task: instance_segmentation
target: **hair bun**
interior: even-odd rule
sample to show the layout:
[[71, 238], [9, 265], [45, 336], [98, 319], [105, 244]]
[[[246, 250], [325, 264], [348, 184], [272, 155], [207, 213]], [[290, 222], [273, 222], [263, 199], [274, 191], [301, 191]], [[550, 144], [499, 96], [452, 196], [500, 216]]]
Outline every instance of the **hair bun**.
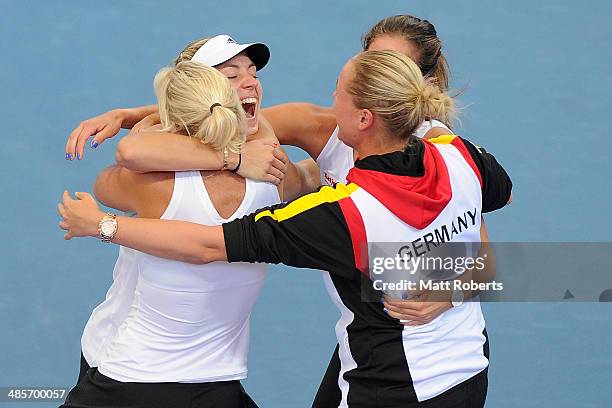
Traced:
[[420, 102], [421, 102], [426, 105], [428, 105], [432, 100], [435, 97], [439, 94], [439, 90], [433, 85], [429, 84], [425, 84], [423, 88], [422, 88], [419, 96]]

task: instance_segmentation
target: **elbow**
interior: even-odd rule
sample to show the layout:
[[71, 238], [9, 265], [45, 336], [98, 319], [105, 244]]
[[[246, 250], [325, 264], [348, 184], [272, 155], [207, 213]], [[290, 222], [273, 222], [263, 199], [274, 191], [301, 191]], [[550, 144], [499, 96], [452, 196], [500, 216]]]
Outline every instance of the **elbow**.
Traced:
[[130, 136], [127, 136], [122, 139], [119, 142], [116, 149], [115, 158], [117, 164], [123, 167], [133, 171], [139, 171], [136, 164], [135, 155], [135, 147], [131, 140]]
[[219, 258], [216, 251], [211, 248], [207, 247], [199, 247], [195, 252], [190, 254], [189, 259], [185, 260], [186, 262], [198, 265], [204, 265], [215, 261]]

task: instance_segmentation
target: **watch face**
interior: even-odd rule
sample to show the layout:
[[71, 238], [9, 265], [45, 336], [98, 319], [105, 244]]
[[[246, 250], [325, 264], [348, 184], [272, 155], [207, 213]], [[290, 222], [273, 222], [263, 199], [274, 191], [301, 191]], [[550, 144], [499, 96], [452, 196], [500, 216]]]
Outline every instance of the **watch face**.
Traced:
[[101, 231], [102, 235], [107, 236], [109, 236], [113, 234], [115, 230], [115, 225], [113, 221], [111, 220], [105, 220], [101, 225]]

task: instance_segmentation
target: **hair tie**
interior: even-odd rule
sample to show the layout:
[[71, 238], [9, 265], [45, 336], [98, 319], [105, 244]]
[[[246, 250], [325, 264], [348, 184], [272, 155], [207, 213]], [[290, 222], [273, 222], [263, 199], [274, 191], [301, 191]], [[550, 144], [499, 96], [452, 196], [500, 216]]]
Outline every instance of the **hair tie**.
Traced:
[[213, 103], [210, 108], [210, 111], [211, 115], [213, 113], [213, 109], [217, 106], [223, 106], [219, 103]]

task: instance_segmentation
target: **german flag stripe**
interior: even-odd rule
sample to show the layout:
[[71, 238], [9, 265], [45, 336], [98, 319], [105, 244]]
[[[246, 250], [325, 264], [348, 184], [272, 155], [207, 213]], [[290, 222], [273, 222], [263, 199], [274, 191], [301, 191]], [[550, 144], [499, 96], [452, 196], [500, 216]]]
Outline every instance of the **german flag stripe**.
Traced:
[[428, 139], [429, 142], [436, 144], [450, 144], [457, 148], [464, 158], [468, 164], [473, 170], [477, 177], [482, 188], [483, 183], [481, 174], [473, 158], [470, 153], [465, 146], [461, 138], [454, 135], [442, 135], [435, 138]]
[[255, 222], [264, 217], [269, 217], [279, 222], [282, 222], [322, 204], [336, 202], [344, 198], [348, 197], [360, 188], [354, 182], [347, 185], [338, 184], [334, 187], [324, 186], [317, 192], [306, 195], [289, 203], [285, 206], [281, 208], [273, 210], [265, 210], [255, 215]]

